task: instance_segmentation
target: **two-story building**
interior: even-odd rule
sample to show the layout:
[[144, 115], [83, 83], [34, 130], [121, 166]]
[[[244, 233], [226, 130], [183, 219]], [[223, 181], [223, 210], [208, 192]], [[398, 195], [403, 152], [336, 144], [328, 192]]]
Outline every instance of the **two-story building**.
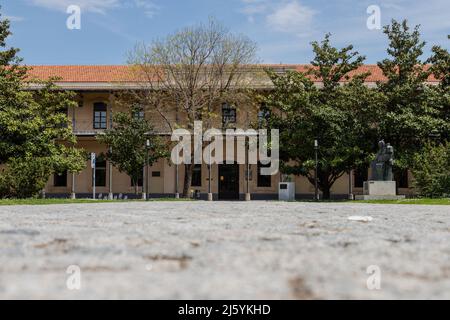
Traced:
[[[30, 77], [46, 80], [50, 77], [58, 77], [57, 85], [63, 89], [78, 92], [79, 107], [67, 111], [77, 140], [78, 147], [97, 155], [95, 171], [95, 187], [96, 197], [142, 197], [135, 194], [135, 189], [129, 176], [120, 172], [104, 158], [108, 148], [97, 141], [97, 135], [112, 126], [112, 113], [121, 109], [114, 103], [118, 92], [132, 88], [137, 84], [128, 66], [34, 66], [30, 71]], [[191, 189], [198, 191], [204, 199], [210, 187], [215, 199], [244, 199], [247, 192], [251, 193], [251, 199], [276, 199], [278, 195], [278, 182], [280, 182], [280, 174], [270, 176], [260, 175], [260, 165], [250, 165], [247, 172], [247, 165], [231, 164], [222, 164], [212, 165], [210, 174], [206, 164], [195, 165]], [[182, 192], [184, 176], [184, 166], [177, 166], [163, 158], [148, 169], [149, 175], [149, 197], [172, 197]], [[55, 174], [48, 183], [45, 189], [47, 196], [58, 197], [67, 197], [76, 195], [77, 199], [92, 197], [94, 183], [91, 167], [88, 163], [86, 169], [79, 174]], [[333, 198], [348, 198], [349, 194], [362, 194], [363, 181], [367, 180], [368, 171], [363, 172], [353, 171], [350, 176], [345, 174], [335, 183], [331, 191]], [[236, 127], [247, 129], [251, 121], [257, 121], [258, 112], [252, 112], [246, 107], [235, 108], [224, 102], [218, 111], [221, 115], [221, 121], [236, 123]], [[305, 177], [295, 177], [296, 197], [313, 199], [314, 187]], [[368, 86], [375, 86], [376, 82], [384, 80], [381, 70], [376, 66], [362, 66], [358, 72], [372, 72], [366, 81]], [[145, 113], [144, 116], [150, 120], [161, 135], [171, 135], [169, 128], [156, 113]], [[402, 177], [396, 177], [400, 195], [413, 193], [410, 174], [406, 171]], [[305, 65], [288, 65], [283, 66], [271, 66], [282, 72], [287, 69], [305, 70]], [[144, 177], [139, 182], [139, 193], [143, 191]], [[175, 122], [176, 113], [172, 115]]]

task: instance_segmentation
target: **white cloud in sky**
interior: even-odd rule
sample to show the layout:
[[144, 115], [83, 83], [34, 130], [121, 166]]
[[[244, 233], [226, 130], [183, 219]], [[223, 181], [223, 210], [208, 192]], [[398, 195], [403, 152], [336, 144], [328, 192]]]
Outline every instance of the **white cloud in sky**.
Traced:
[[120, 8], [136, 8], [142, 11], [147, 17], [151, 18], [159, 11], [159, 7], [151, 0], [27, 0], [30, 4], [52, 10], [63, 11], [64, 13], [69, 5], [79, 5], [82, 11], [95, 13], [106, 14], [110, 10]]
[[243, 7], [240, 10], [241, 13], [247, 16], [248, 20], [252, 23], [260, 19], [271, 29], [279, 32], [295, 34], [299, 36], [306, 35], [310, 33], [315, 11], [297, 0], [242, 0]]
[[73, 5], [78, 5], [81, 9], [85, 11], [104, 14], [108, 10], [119, 7], [121, 1], [117, 0], [27, 0], [33, 5], [53, 10], [61, 11], [65, 12], [68, 6]]
[[19, 22], [25, 20], [25, 18], [20, 16], [14, 16], [4, 15], [6, 16], [2, 16], [2, 18], [6, 19], [12, 22]]
[[267, 9], [268, 5], [268, 1], [264, 0], [242, 0], [245, 5], [240, 11], [245, 14], [248, 15], [252, 15], [264, 13]]
[[142, 9], [145, 15], [150, 18], [154, 17], [159, 11], [160, 9], [160, 7], [153, 2], [148, 0], [135, 0], [135, 4], [137, 8]]
[[315, 11], [306, 6], [301, 5], [298, 1], [293, 1], [284, 4], [277, 8], [273, 13], [269, 14], [266, 18], [268, 25], [278, 31], [289, 33], [294, 33], [300, 35], [309, 34], [311, 27], [312, 22]]

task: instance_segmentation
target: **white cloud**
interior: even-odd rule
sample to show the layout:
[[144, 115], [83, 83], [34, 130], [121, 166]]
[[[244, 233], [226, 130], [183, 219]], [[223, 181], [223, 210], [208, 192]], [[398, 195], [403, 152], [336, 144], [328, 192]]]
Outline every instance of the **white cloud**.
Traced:
[[68, 6], [72, 5], [76, 5], [80, 6], [81, 10], [91, 12], [104, 14], [108, 10], [119, 7], [121, 1], [117, 0], [28, 0], [31, 4], [53, 10], [61, 11], [65, 12]]
[[297, 0], [241, 0], [243, 7], [238, 11], [247, 16], [248, 21], [252, 23], [261, 19], [271, 30], [298, 35], [305, 35], [311, 33], [311, 26], [315, 12], [314, 10], [302, 4]]
[[30, 3], [36, 6], [42, 7], [47, 9], [61, 11], [65, 12], [68, 6], [73, 5], [79, 5], [82, 11], [95, 13], [106, 14], [110, 10], [120, 8], [136, 8], [143, 12], [148, 17], [153, 17], [159, 10], [159, 6], [155, 4], [152, 0], [26, 0]]
[[268, 6], [268, 2], [265, 0], [243, 0], [243, 3], [246, 5], [239, 11], [247, 15], [252, 15], [264, 13], [267, 10]]
[[1, 17], [5, 19], [6, 19], [12, 22], [19, 22], [25, 20], [25, 18], [24, 17], [16, 16], [10, 16], [6, 15], [6, 16]]
[[311, 26], [313, 18], [315, 11], [306, 6], [302, 5], [297, 1], [290, 1], [292, 2], [285, 3], [276, 9], [273, 13], [269, 14], [266, 18], [268, 25], [274, 29], [281, 32], [292, 33], [299, 35], [309, 34], [311, 30]]
[[151, 1], [147, 0], [135, 0], [135, 3], [136, 7], [143, 10], [145, 15], [150, 18], [151, 18], [156, 14], [157, 14], [160, 9], [160, 7]]

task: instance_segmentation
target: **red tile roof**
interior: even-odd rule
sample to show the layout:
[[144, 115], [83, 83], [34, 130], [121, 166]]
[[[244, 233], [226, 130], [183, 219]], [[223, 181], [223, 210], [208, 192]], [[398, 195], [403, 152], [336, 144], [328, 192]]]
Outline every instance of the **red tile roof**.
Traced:
[[58, 82], [104, 82], [124, 82], [133, 81], [134, 77], [133, 72], [129, 66], [123, 65], [108, 66], [104, 65], [99, 66], [90, 65], [92, 66], [30, 66], [29, 75], [31, 79], [46, 80], [51, 77], [57, 77], [61, 79]]
[[[46, 80], [51, 77], [57, 77], [61, 79], [57, 82], [68, 83], [83, 83], [136, 82], [138, 78], [132, 67], [125, 65], [98, 65], [82, 66], [30, 66], [29, 74], [31, 79]], [[366, 82], [386, 81], [380, 68], [376, 65], [364, 65], [357, 70], [348, 75], [351, 75], [369, 72], [372, 74], [366, 80]], [[311, 65], [262, 65], [265, 67], [280, 69], [292, 69], [305, 72]], [[429, 80], [431, 82], [438, 82], [432, 75]]]

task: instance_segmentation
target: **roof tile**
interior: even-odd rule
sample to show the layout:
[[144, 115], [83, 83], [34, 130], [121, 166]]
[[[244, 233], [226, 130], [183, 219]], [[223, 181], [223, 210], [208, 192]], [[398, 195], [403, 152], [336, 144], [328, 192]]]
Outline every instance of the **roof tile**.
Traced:
[[[127, 65], [70, 65], [65, 66], [30, 66], [29, 74], [31, 79], [46, 80], [51, 77], [56, 77], [61, 79], [57, 82], [70, 83], [87, 83], [130, 82], [136, 82], [138, 78], [132, 67]], [[370, 72], [370, 76], [366, 80], [366, 82], [374, 82], [386, 80], [380, 68], [376, 65], [363, 65], [357, 70], [348, 74], [351, 75]], [[265, 67], [281, 69], [292, 69], [304, 72], [311, 65], [299, 64], [297, 65], [264, 65]], [[431, 82], [438, 82], [432, 75], [429, 80]]]

